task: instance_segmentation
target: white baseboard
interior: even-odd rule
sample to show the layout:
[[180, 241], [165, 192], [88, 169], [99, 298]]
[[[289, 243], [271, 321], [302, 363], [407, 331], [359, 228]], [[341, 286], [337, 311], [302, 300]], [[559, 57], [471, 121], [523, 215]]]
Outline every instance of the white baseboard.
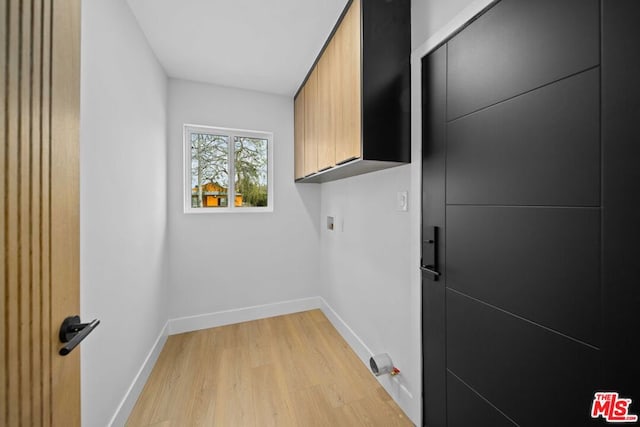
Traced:
[[[348, 325], [323, 298], [319, 297], [322, 302], [321, 309], [325, 315], [334, 327], [340, 334], [366, 367], [369, 371], [370, 367], [369, 359], [373, 356], [373, 353], [361, 338]], [[392, 377], [389, 375], [384, 375], [379, 377], [375, 377], [378, 381], [389, 394], [404, 411], [414, 424], [419, 425], [417, 417], [413, 414], [412, 407], [414, 406], [413, 395], [404, 384], [400, 376]]]
[[304, 311], [321, 308], [323, 300], [319, 297], [306, 298], [275, 303], [242, 308], [192, 316], [170, 319], [168, 322], [168, 334], [171, 335], [199, 330], [271, 317]]
[[320, 308], [325, 315], [334, 327], [345, 340], [360, 359], [369, 367], [369, 360], [373, 353], [362, 340], [333, 309], [324, 299], [320, 297], [322, 304]]
[[168, 322], [166, 322], [160, 333], [135, 377], [133, 381], [108, 424], [109, 427], [114, 426], [124, 426], [136, 403], [138, 398], [142, 391], [168, 337]]

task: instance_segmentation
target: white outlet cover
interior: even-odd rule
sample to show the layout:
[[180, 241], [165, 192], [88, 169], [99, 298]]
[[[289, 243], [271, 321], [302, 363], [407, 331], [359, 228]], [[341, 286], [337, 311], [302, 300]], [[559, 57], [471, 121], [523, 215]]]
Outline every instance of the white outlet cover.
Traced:
[[406, 191], [401, 191], [397, 193], [396, 211], [408, 211], [408, 192]]

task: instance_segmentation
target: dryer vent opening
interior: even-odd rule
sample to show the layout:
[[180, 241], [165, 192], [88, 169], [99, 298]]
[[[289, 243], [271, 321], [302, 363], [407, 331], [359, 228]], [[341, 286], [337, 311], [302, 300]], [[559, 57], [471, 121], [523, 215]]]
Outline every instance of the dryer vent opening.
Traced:
[[394, 367], [392, 361], [390, 357], [387, 353], [382, 353], [374, 356], [370, 358], [370, 367], [372, 372], [377, 376], [383, 375], [389, 373], [393, 375], [397, 375], [400, 371]]

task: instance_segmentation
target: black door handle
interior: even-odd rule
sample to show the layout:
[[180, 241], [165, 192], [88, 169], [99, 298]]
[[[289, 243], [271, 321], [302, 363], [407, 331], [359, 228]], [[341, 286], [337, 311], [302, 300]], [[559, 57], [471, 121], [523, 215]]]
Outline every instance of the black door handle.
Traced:
[[424, 265], [420, 267], [421, 271], [431, 274], [433, 277], [434, 281], [437, 281], [437, 278], [441, 275], [440, 272], [436, 271], [433, 266], [429, 265]]
[[[423, 236], [423, 259], [420, 267], [422, 271], [431, 274], [433, 281], [437, 281], [441, 274], [438, 270], [438, 233], [439, 231], [437, 226], [433, 226], [426, 229], [431, 232], [431, 236]], [[425, 242], [428, 245], [424, 245]]]
[[62, 323], [59, 333], [60, 342], [67, 344], [58, 351], [60, 355], [64, 356], [68, 354], [87, 336], [94, 330], [100, 322], [100, 320], [96, 319], [89, 323], [80, 323], [80, 316], [68, 316]]

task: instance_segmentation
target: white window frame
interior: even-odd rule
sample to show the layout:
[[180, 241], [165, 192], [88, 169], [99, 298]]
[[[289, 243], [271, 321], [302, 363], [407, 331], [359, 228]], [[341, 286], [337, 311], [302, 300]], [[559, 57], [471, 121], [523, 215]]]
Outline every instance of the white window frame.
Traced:
[[[191, 124], [183, 124], [183, 191], [184, 213], [189, 214], [199, 214], [232, 213], [236, 214], [247, 213], [268, 213], [274, 211], [273, 176], [274, 165], [273, 158], [273, 133], [271, 132], [239, 129]], [[193, 132], [229, 136], [229, 182], [227, 207], [209, 208], [205, 207], [195, 208], [191, 206], [192, 191], [191, 184], [191, 139], [189, 135]], [[267, 139], [268, 143], [267, 150], [267, 190], [268, 194], [266, 207], [236, 207], [234, 202], [235, 198], [235, 192], [234, 137], [244, 137], [262, 139]]]

